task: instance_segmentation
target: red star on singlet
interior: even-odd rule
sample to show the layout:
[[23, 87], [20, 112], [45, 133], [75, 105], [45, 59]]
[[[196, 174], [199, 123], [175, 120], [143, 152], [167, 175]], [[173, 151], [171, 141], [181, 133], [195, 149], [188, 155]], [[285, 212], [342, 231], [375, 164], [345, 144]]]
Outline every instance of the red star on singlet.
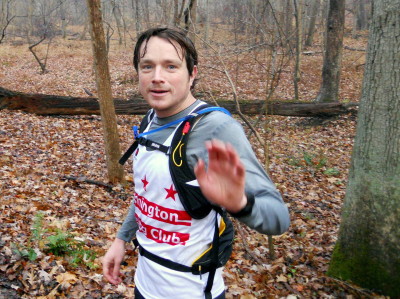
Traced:
[[179, 193], [178, 192], [174, 190], [172, 183], [169, 189], [165, 188], [163, 188], [167, 191], [167, 195], [165, 199], [172, 198], [175, 202], [175, 194]]
[[146, 174], [145, 177], [141, 180], [143, 183], [144, 190], [147, 191], [146, 187], [148, 184], [149, 183], [146, 178]]

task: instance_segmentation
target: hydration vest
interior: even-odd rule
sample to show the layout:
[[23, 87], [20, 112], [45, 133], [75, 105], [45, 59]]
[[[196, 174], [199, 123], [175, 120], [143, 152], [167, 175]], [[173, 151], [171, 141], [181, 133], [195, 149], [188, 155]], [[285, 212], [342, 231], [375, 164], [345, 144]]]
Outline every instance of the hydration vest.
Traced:
[[[156, 129], [155, 131], [164, 129], [178, 123], [182, 122], [175, 131], [175, 133], [172, 139], [171, 146], [167, 146], [153, 141], [144, 136], [150, 135], [152, 131], [143, 133], [151, 121], [155, 114], [154, 110], [150, 110], [143, 119], [139, 127], [139, 131], [134, 126], [135, 141], [121, 158], [119, 162], [122, 165], [126, 162], [140, 144], [163, 152], [169, 156], [169, 170], [176, 189], [182, 204], [188, 214], [195, 219], [201, 219], [205, 217], [212, 211], [216, 211], [214, 228], [214, 234], [212, 243], [207, 250], [200, 255], [190, 267], [158, 256], [148, 251], [140, 245], [135, 238], [134, 242], [135, 247], [139, 247], [139, 253], [143, 256], [161, 265], [174, 270], [184, 272], [190, 272], [195, 275], [200, 275], [205, 273], [209, 273], [207, 284], [205, 290], [205, 299], [212, 299], [211, 291], [216, 269], [225, 265], [229, 259], [232, 252], [232, 244], [234, 236], [234, 231], [232, 223], [228, 217], [226, 211], [220, 207], [212, 204], [205, 198], [201, 191], [199, 185], [189, 184], [197, 179], [187, 163], [186, 148], [191, 131], [201, 117], [213, 111], [221, 111], [230, 115], [225, 109], [204, 104], [198, 107], [185, 117]], [[221, 215], [221, 225], [218, 224], [218, 214]]]

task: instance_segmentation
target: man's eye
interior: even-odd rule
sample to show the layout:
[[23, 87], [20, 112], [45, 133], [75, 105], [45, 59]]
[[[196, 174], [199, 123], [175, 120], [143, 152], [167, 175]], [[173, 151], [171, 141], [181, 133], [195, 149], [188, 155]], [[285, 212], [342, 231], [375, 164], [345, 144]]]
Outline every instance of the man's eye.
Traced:
[[151, 69], [151, 65], [143, 65], [141, 68], [144, 70], [148, 70]]
[[168, 69], [172, 69], [170, 70], [175, 69], [176, 69], [176, 66], [174, 65], [170, 65], [169, 64]]

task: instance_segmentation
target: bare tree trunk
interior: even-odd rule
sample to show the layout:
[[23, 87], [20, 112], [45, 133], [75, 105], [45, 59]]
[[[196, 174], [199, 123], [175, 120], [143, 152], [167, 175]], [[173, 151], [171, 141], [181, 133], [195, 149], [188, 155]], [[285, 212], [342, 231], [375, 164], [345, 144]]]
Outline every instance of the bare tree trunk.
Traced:
[[119, 38], [119, 45], [122, 45], [123, 41], [123, 37], [122, 28], [123, 27], [121, 23], [122, 15], [119, 6], [116, 2], [117, 1], [113, 0], [111, 2], [112, 8], [112, 12], [116, 22], [117, 30]]
[[318, 102], [334, 102], [339, 101], [338, 97], [339, 89], [343, 44], [345, 13], [345, 0], [330, 0], [329, 5], [329, 9], [326, 27], [326, 43], [323, 68], [322, 73], [322, 85], [316, 100]]
[[41, 69], [41, 73], [43, 74], [46, 73], [46, 68], [47, 62], [48, 52], [50, 45], [51, 41], [49, 41], [47, 52], [47, 53], [43, 62], [39, 57], [34, 50], [34, 48], [43, 42], [46, 38], [46, 34], [44, 34], [42, 38], [37, 42], [34, 44], [29, 46], [28, 48], [29, 50], [33, 55], [35, 59], [38, 63]]
[[292, 0], [286, 0], [285, 3], [285, 12], [286, 10], [285, 18], [286, 16], [285, 25], [285, 31], [288, 38], [288, 42], [293, 45], [292, 41], [291, 43], [291, 39], [293, 32], [293, 9]]
[[209, 41], [209, 33], [210, 23], [209, 12], [210, 14], [209, 7], [209, 0], [206, 0], [205, 15], [205, 27], [204, 38], [206, 45]]
[[27, 32], [27, 40], [28, 44], [31, 44], [32, 30], [33, 32], [34, 24], [33, 16], [34, 12], [34, 0], [28, 0], [28, 20], [29, 24]]
[[6, 35], [6, 31], [8, 27], [11, 23], [15, 16], [10, 16], [10, 1], [8, 0], [3, 0], [1, 4], [2, 4], [1, 9], [2, 7], [1, 13], [2, 13], [0, 21], [0, 31], [1, 29], [0, 36], [0, 45], [4, 39]]
[[60, 0], [60, 4], [59, 2], [60, 7], [59, 8], [60, 10], [61, 24], [62, 38], [65, 39], [67, 34], [66, 30], [67, 26], [66, 14], [64, 1]]
[[86, 37], [86, 36], [88, 29], [89, 25], [89, 21], [90, 20], [86, 19], [84, 25], [84, 27], [79, 38], [80, 40], [84, 40]]
[[295, 100], [299, 100], [299, 92], [298, 83], [300, 82], [301, 78], [301, 63], [302, 41], [302, 36], [303, 36], [302, 32], [303, 26], [302, 27], [303, 19], [303, 0], [294, 0], [294, 5], [296, 25], [296, 56], [294, 74], [294, 84], [295, 96]]
[[92, 42], [96, 75], [96, 81], [101, 113], [104, 138], [106, 156], [109, 182], [115, 183], [123, 181], [123, 167], [118, 163], [121, 153], [120, 149], [115, 110], [111, 89], [111, 83], [108, 64], [102, 18], [100, 4], [100, 0], [87, 0], [88, 10], [91, 28]]
[[186, 4], [186, 0], [182, 0], [182, 2], [179, 13], [178, 17], [179, 21], [179, 25], [180, 25], [182, 18], [182, 17], [184, 14], [184, 9]]
[[321, 0], [313, 0], [310, 16], [310, 20], [308, 26], [307, 36], [306, 38], [305, 45], [306, 47], [310, 47], [312, 46], [315, 29], [316, 19], [317, 21], [318, 13], [320, 8]]
[[189, 4], [188, 13], [188, 23], [187, 21], [188, 29], [188, 35], [191, 40], [195, 43], [196, 37], [196, 27], [197, 13], [196, 15], [197, 9], [197, 0], [190, 0]]
[[132, 7], [134, 8], [135, 20], [135, 24], [136, 34], [139, 35], [141, 31], [140, 14], [139, 0], [132, 0]]
[[330, 263], [328, 274], [380, 293], [386, 298], [400, 298], [400, 166], [400, 6], [400, 0], [372, 1], [373, 9], [365, 70], [356, 135], [348, 184], [345, 197], [339, 234]]
[[174, 0], [174, 9], [173, 24], [175, 27], [179, 27], [180, 21], [179, 17], [178, 19], [179, 11], [179, 0]]
[[367, 29], [367, 15], [365, 5], [365, 0], [355, 0], [358, 4], [358, 8], [356, 11], [357, 20], [356, 25], [357, 25], [356, 28], [358, 30], [363, 30]]
[[144, 18], [146, 25], [147, 28], [150, 24], [150, 20], [149, 5], [148, 0], [143, 0], [139, 2], [142, 4], [143, 8], [143, 12]]

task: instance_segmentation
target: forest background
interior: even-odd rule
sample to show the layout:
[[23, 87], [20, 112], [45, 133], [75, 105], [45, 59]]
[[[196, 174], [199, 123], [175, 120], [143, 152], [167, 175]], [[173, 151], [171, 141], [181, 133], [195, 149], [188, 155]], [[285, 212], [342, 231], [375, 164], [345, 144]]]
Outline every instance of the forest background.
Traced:
[[[132, 296], [136, 258], [128, 258], [124, 267], [124, 283], [115, 288], [102, 279], [100, 258], [108, 248], [131, 202], [133, 191], [130, 164], [125, 167], [127, 184], [108, 185], [100, 116], [94, 115], [72, 116], [43, 116], [8, 110], [0, 110], [0, 192], [1, 196], [0, 259], [0, 294], [8, 298], [54, 298], [58, 296], [72, 298], [123, 298]], [[102, 4], [113, 96], [128, 99], [137, 96], [137, 76], [132, 67], [132, 53], [137, 33], [152, 26], [163, 24], [185, 28], [195, 41], [200, 54], [200, 74], [195, 96], [209, 101], [228, 100], [302, 101], [311, 103], [317, 98], [321, 84], [328, 1], [311, 0], [297, 1], [211, 1], [168, 1], [106, 0]], [[337, 236], [355, 132], [356, 112], [329, 118], [305, 118], [264, 115], [246, 117], [268, 146], [261, 144], [241, 117], [259, 159], [264, 163], [290, 209], [292, 224], [288, 233], [274, 238], [274, 251], [269, 247], [267, 238], [235, 222], [237, 233], [233, 255], [224, 272], [228, 298], [333, 297], [378, 297], [378, 294], [325, 275]], [[85, 1], [39, 0], [22, 1], [2, 0], [0, 16], [0, 87], [15, 91], [78, 97], [96, 96], [96, 90], [86, 5]], [[357, 102], [360, 98], [367, 39], [368, 13], [371, 1], [355, 0], [346, 3], [344, 41], [338, 100], [343, 103]], [[132, 141], [131, 125], [139, 123], [140, 116], [118, 115], [118, 127], [122, 149], [126, 149]], [[300, 71], [300, 78], [295, 88], [296, 64]], [[300, 53], [300, 64], [296, 63], [296, 50]], [[127, 254], [137, 255], [130, 249]], [[190, 20], [186, 25], [185, 14]]]

